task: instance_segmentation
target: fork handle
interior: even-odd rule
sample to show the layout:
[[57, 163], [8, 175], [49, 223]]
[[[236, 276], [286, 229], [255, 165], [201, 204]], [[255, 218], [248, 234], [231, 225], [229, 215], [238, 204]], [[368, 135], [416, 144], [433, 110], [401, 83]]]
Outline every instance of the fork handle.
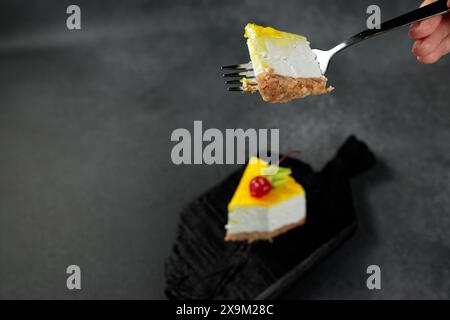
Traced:
[[449, 12], [449, 8], [447, 6], [447, 0], [439, 0], [435, 2], [423, 7], [417, 9], [410, 12], [387, 21], [380, 24], [380, 29], [368, 29], [357, 34], [353, 36], [344, 42], [332, 49], [334, 53], [338, 52], [344, 49], [361, 41], [365, 40], [392, 30], [405, 25], [439, 15]]

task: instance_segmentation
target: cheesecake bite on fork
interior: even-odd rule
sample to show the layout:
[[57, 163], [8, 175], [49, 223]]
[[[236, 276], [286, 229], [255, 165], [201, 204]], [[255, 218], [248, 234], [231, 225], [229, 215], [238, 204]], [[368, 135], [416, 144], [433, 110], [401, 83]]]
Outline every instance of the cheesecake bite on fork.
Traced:
[[311, 95], [318, 95], [330, 92], [334, 89], [327, 86], [327, 79], [322, 73], [315, 54], [311, 49], [308, 41], [304, 36], [280, 31], [270, 27], [264, 27], [254, 24], [247, 24], [244, 35], [246, 39], [251, 61], [248, 63], [222, 67], [221, 68], [234, 71], [223, 75], [228, 78], [238, 78], [227, 81], [226, 83], [234, 86], [229, 88], [230, 91], [254, 92], [259, 91], [264, 101], [271, 102], [286, 102], [293, 99], [305, 97]]

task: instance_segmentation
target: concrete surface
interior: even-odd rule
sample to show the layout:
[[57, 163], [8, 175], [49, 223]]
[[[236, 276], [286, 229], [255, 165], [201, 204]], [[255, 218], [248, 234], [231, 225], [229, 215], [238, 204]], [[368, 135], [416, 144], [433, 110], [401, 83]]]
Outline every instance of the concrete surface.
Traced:
[[[374, 1], [258, 1], [126, 1], [113, 5], [111, 1], [77, 1], [82, 10], [82, 31], [68, 31], [65, 26], [67, 1], [9, 1], [0, 3], [0, 298], [76, 299], [81, 298], [133, 299], [164, 298], [164, 263], [174, 240], [178, 215], [182, 207], [232, 172], [236, 166], [174, 166], [170, 160], [172, 130], [182, 127], [192, 130], [194, 120], [203, 120], [204, 128], [280, 128], [281, 150], [302, 149], [304, 159], [318, 169], [330, 158], [344, 139], [351, 133], [366, 141], [380, 159], [377, 167], [353, 183], [360, 224], [356, 235], [287, 294], [285, 298], [344, 299], [448, 299], [450, 295], [450, 107], [449, 102], [450, 56], [433, 66], [420, 66], [410, 52], [411, 43], [405, 28], [361, 44], [337, 56], [327, 74], [330, 82], [337, 90], [331, 95], [300, 100], [283, 105], [265, 105], [257, 95], [228, 94], [224, 89], [218, 66], [248, 60], [242, 29], [248, 20], [304, 34], [309, 37], [313, 47], [326, 48], [365, 28], [366, 7]], [[415, 1], [384, 1], [375, 2], [381, 7], [383, 20], [415, 8]], [[366, 267], [373, 263], [382, 268], [382, 290], [370, 292], [366, 287]], [[76, 264], [82, 268], [82, 291], [66, 290], [66, 266]]]

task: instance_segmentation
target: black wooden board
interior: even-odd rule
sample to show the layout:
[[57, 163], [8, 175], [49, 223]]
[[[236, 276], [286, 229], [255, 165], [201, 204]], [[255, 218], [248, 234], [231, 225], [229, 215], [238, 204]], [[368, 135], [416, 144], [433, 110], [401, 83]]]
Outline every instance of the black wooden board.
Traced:
[[277, 237], [271, 242], [255, 242], [251, 244], [224, 241], [225, 230], [224, 226], [227, 221], [227, 205], [233, 194], [243, 172], [243, 168], [239, 170], [202, 196], [194, 201], [181, 213], [177, 238], [171, 254], [166, 263], [166, 295], [172, 299], [267, 299], [276, 297], [353, 233], [356, 228], [356, 219], [349, 180], [374, 165], [375, 159], [372, 153], [363, 142], [351, 135], [339, 149], [335, 157], [319, 172], [314, 172], [310, 166], [299, 160], [288, 158], [283, 162], [283, 166], [291, 168], [295, 179], [302, 184], [306, 191], [307, 209], [307, 217], [306, 224]]

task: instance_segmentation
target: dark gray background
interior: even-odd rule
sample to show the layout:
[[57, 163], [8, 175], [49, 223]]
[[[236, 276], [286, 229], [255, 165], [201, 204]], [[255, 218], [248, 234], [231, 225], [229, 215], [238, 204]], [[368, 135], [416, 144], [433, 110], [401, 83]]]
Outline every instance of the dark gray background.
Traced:
[[[285, 298], [391, 299], [396, 298], [450, 298], [450, 218], [450, 108], [449, 103], [450, 57], [432, 66], [421, 66], [410, 52], [411, 43], [405, 28], [356, 46], [335, 57], [327, 76], [336, 90], [331, 95], [304, 99], [281, 105], [264, 104], [258, 95], [227, 94], [220, 76], [219, 65], [247, 61], [247, 50], [242, 36], [244, 24], [252, 21], [307, 35], [313, 47], [328, 48], [365, 28], [366, 7], [373, 2], [381, 6], [384, 20], [417, 7], [416, 1], [299, 1], [227, 0], [223, 1], [13, 1], [0, 3], [0, 298], [164, 298], [164, 262], [174, 241], [178, 214], [184, 206], [235, 170], [236, 166], [175, 166], [170, 161], [170, 133], [180, 126], [192, 130], [194, 120], [203, 120], [204, 128], [280, 128], [281, 150], [302, 149], [304, 159], [318, 169], [329, 159], [347, 136], [353, 133], [367, 142], [377, 155], [379, 163], [372, 171], [354, 181], [355, 201], [361, 224], [355, 236], [291, 290]], [[65, 24], [67, 4], [78, 3], [82, 10], [82, 31], [67, 31]], [[82, 267], [82, 291], [67, 291], [65, 269], [71, 263]], [[366, 287], [366, 267], [375, 263], [382, 268], [382, 291], [369, 291]]]

